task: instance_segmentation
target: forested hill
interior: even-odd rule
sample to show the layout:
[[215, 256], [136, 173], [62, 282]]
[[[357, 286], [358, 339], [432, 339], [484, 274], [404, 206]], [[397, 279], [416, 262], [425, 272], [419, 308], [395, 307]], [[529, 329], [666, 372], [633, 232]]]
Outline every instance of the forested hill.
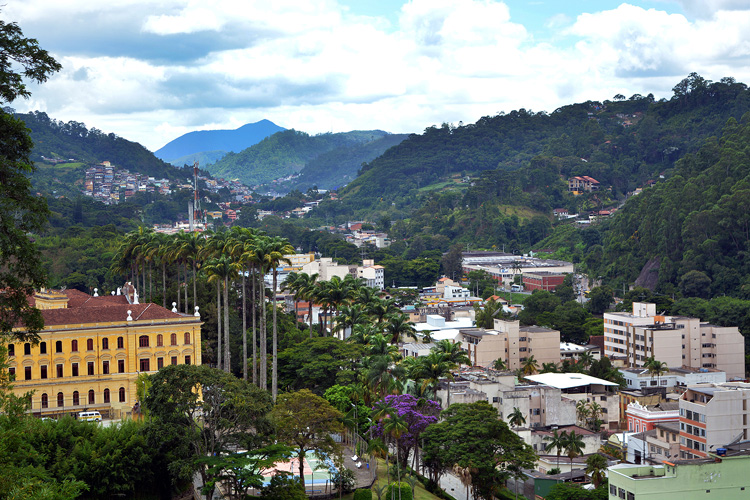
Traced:
[[206, 167], [212, 175], [230, 179], [238, 179], [246, 185], [258, 185], [295, 174], [304, 168], [307, 163], [325, 153], [338, 148], [346, 148], [373, 141], [384, 137], [388, 133], [379, 130], [321, 134], [313, 136], [300, 131], [288, 130], [277, 133], [238, 153], [230, 153], [214, 164]]
[[50, 118], [46, 113], [35, 111], [30, 113], [20, 114], [16, 113], [15, 116], [23, 121], [30, 130], [34, 146], [31, 159], [36, 163], [44, 162], [43, 157], [62, 160], [73, 160], [78, 163], [93, 164], [109, 160], [114, 166], [158, 178], [183, 179], [181, 171], [157, 158], [148, 150], [138, 143], [127, 140], [112, 133], [107, 134], [95, 128], [87, 129], [83, 123], [72, 121], [66, 123]]
[[592, 270], [610, 278], [622, 276], [632, 283], [648, 261], [652, 262], [656, 290], [669, 294], [678, 290], [686, 296], [710, 297], [724, 294], [750, 298], [750, 175], [750, 113], [746, 113], [739, 124], [733, 119], [729, 120], [720, 139], [710, 138], [697, 153], [688, 155], [678, 162], [671, 178], [631, 198], [602, 231], [604, 247], [590, 249]]
[[[530, 201], [536, 210], [548, 211], [566, 202], [560, 180], [571, 175], [590, 175], [612, 189], [611, 197], [618, 197], [663, 172], [668, 172], [679, 158], [698, 149], [706, 138], [719, 133], [730, 116], [739, 119], [750, 107], [750, 92], [745, 85], [729, 77], [712, 83], [693, 73], [675, 85], [673, 98], [656, 101], [652, 95], [615, 96], [611, 101], [597, 102], [591, 101], [562, 107], [550, 113], [521, 110], [482, 119], [470, 125], [430, 127], [421, 135], [416, 134], [363, 167], [358, 178], [342, 191], [342, 211], [359, 210], [361, 215], [377, 214], [394, 203], [399, 207], [411, 204], [421, 193], [456, 177], [481, 176], [473, 181], [475, 188], [466, 192], [466, 205], [478, 206], [487, 201], [495, 203], [498, 196], [512, 198], [510, 194], [532, 193], [548, 187], [549, 192], [543, 196], [532, 196]], [[536, 175], [506, 173], [537, 168]], [[526, 197], [514, 197], [523, 203]], [[553, 190], [550, 182], [559, 184]]]

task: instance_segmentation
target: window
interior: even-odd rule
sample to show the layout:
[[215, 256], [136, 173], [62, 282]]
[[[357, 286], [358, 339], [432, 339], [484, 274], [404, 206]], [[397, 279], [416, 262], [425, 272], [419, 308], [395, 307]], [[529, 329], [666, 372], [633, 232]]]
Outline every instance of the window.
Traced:
[[610, 484], [610, 495], [612, 495], [616, 496], [617, 494], [617, 487], [614, 485]]
[[56, 377], [59, 378], [63, 378], [63, 364], [57, 364], [56, 367]]
[[139, 347], [149, 347], [149, 338], [147, 335], [143, 335], [139, 337]]
[[107, 388], [105, 388], [103, 396], [103, 399], [104, 403], [110, 403], [110, 390]]
[[105, 375], [109, 374], [109, 361], [103, 361], [102, 366], [102, 374], [106, 374]]
[[78, 341], [76, 340], [72, 340], [71, 343], [71, 351], [74, 352], [78, 352]]
[[72, 376], [77, 376], [79, 375], [78, 370], [78, 363], [72, 363]]
[[621, 488], [619, 488], [619, 496], [621, 499], [625, 499], [626, 498], [625, 494], [625, 490]]
[[158, 334], [157, 337], [157, 346], [159, 347], [163, 346], [163, 336], [162, 334]]
[[63, 352], [62, 347], [62, 341], [56, 341], [56, 348], [55, 352], [57, 353], [61, 353]]
[[191, 357], [190, 355], [186, 355], [185, 358], [185, 363], [186, 365], [190, 365], [191, 363]]
[[102, 338], [102, 349], [109, 349], [108, 340], [108, 338]]
[[173, 345], [177, 345], [177, 335], [174, 333], [170, 335], [170, 345], [175, 346]]
[[177, 358], [176, 356], [172, 356], [171, 359], [171, 365], [177, 365]]
[[123, 337], [118, 337], [117, 340], [117, 348], [120, 349], [124, 348], [124, 341]]
[[149, 359], [141, 359], [140, 362], [140, 371], [142, 372], [146, 372], [150, 371], [149, 363]]
[[635, 498], [634, 493], [631, 492], [627, 492], [627, 500], [635, 500]]
[[28, 366], [24, 367], [24, 374], [25, 380], [31, 380], [32, 376], [32, 368], [31, 366]]
[[190, 345], [191, 341], [189, 332], [185, 332], [184, 335], [184, 344], [186, 345]]
[[44, 392], [41, 396], [41, 407], [44, 408], [48, 408], [48, 395], [45, 393]]
[[88, 351], [92, 351], [94, 350], [93, 339], [87, 339], [87, 349]]
[[158, 357], [157, 360], [157, 370], [158, 370], [164, 367], [163, 359], [162, 357]]
[[73, 406], [78, 406], [80, 403], [79, 393], [78, 391], [74, 391], [73, 394]]
[[29, 343], [25, 343], [24, 346], [24, 355], [28, 356], [29, 355], [31, 354], [31, 344]]
[[42, 365], [40, 368], [40, 378], [43, 379], [47, 379], [48, 377], [48, 369], [47, 365]]
[[119, 402], [124, 402], [126, 401], [125, 394], [125, 388], [123, 387], [122, 386], [119, 390]]
[[118, 373], [124, 373], [125, 371], [125, 361], [123, 360], [118, 360]]
[[95, 373], [94, 366], [94, 362], [88, 362], [87, 365], [87, 369], [88, 375], [94, 375]]
[[41, 342], [40, 345], [40, 354], [47, 354], [47, 346], [46, 342]]
[[57, 406], [59, 407], [63, 407], [64, 405], [64, 396], [62, 392], [59, 392], [57, 395]]
[[94, 390], [89, 390], [88, 395], [88, 404], [92, 405], [95, 404], [95, 394]]
[[14, 344], [9, 344], [8, 347], [8, 356], [10, 357], [15, 356], [15, 348]]

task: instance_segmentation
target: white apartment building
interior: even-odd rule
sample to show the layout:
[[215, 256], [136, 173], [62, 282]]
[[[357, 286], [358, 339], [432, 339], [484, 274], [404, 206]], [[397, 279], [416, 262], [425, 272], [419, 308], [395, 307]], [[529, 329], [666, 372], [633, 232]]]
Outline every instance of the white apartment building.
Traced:
[[629, 367], [642, 367], [646, 359], [652, 356], [670, 367], [682, 367], [716, 369], [726, 372], [727, 379], [744, 377], [744, 339], [737, 327], [721, 327], [702, 322], [697, 318], [692, 318], [660, 315], [656, 313], [655, 304], [633, 302], [633, 312], [613, 312], [604, 314], [604, 354], [608, 357], [621, 360]]
[[706, 458], [709, 452], [715, 452], [717, 448], [748, 439], [748, 410], [750, 395], [750, 383], [730, 382], [722, 384], [702, 384], [689, 387], [681, 396], [679, 402], [680, 426], [680, 458]]
[[384, 282], [384, 267], [379, 265], [375, 265], [373, 259], [365, 259], [362, 266], [357, 268], [357, 276], [365, 281], [367, 286], [381, 290], [385, 289]]
[[337, 276], [343, 279], [349, 274], [349, 266], [345, 265], [341, 265], [334, 263], [332, 258], [328, 257], [322, 257], [322, 258], [307, 263], [302, 266], [301, 271], [309, 275], [319, 274], [318, 281], [329, 281], [333, 276]]

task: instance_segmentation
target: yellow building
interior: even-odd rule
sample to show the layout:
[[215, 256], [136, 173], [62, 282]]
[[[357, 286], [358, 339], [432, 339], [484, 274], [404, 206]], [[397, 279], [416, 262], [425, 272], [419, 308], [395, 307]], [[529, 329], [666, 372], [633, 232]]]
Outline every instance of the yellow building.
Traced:
[[42, 417], [97, 409], [104, 416], [121, 417], [131, 411], [136, 402], [136, 379], [140, 373], [153, 373], [166, 364], [201, 364], [201, 352], [200, 317], [176, 313], [152, 303], [141, 304], [135, 303], [132, 286], [126, 285], [124, 295], [97, 297], [75, 290], [37, 292], [34, 297], [34, 305], [41, 310], [45, 324], [38, 344], [24, 343], [8, 344], [9, 371], [15, 376], [14, 391], [18, 395], [34, 390], [32, 398], [32, 411]]

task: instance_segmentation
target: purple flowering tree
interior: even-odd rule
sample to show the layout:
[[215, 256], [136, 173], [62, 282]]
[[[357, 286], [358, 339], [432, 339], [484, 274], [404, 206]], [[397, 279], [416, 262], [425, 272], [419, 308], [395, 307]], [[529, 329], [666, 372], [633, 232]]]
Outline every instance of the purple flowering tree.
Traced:
[[391, 416], [396, 415], [406, 424], [406, 430], [400, 433], [397, 440], [400, 465], [406, 467], [410, 451], [417, 446], [421, 433], [430, 425], [437, 422], [442, 407], [437, 402], [422, 398], [417, 398], [409, 393], [399, 395], [389, 395], [377, 402], [373, 408], [373, 418], [378, 422], [372, 427], [373, 436], [382, 437], [384, 441], [388, 442], [388, 433], [384, 431], [384, 420]]

